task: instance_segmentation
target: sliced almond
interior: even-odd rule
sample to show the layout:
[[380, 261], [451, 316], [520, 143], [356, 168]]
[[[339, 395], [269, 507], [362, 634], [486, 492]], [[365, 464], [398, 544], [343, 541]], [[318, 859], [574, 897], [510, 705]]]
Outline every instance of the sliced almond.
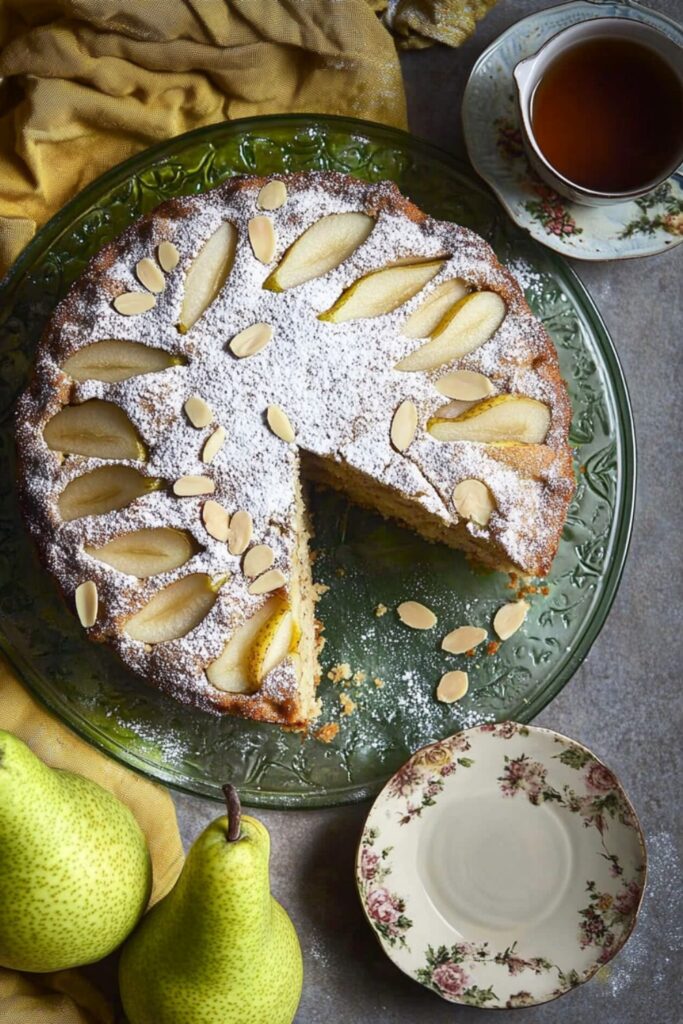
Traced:
[[461, 654], [473, 649], [483, 642], [488, 636], [487, 630], [480, 628], [467, 625], [455, 629], [444, 637], [441, 644], [441, 648], [446, 651], [453, 654]]
[[222, 447], [225, 441], [226, 435], [225, 429], [221, 426], [218, 426], [207, 440], [202, 451], [201, 460], [206, 464], [210, 463], [218, 452]]
[[392, 419], [390, 435], [393, 446], [400, 452], [406, 450], [413, 441], [417, 428], [418, 417], [416, 405], [411, 400], [405, 400], [397, 408]]
[[467, 479], [459, 483], [455, 488], [453, 494], [453, 501], [459, 515], [483, 527], [487, 525], [491, 515], [496, 507], [495, 502], [488, 487], [480, 481], [475, 479]]
[[138, 262], [136, 266], [136, 275], [141, 284], [150, 291], [155, 293], [159, 293], [163, 291], [165, 287], [165, 279], [163, 274], [155, 262], [147, 256]]
[[248, 233], [254, 256], [261, 262], [268, 265], [273, 259], [276, 247], [276, 232], [271, 218], [263, 215], [258, 215], [250, 219], [248, 226]]
[[257, 198], [257, 206], [261, 209], [271, 211], [278, 209], [284, 205], [287, 199], [287, 191], [285, 183], [277, 179], [269, 182], [261, 188]]
[[397, 612], [402, 622], [412, 628], [424, 630], [433, 628], [437, 622], [437, 617], [430, 609], [418, 602], [412, 601], [408, 601], [400, 604], [397, 608]]
[[295, 440], [295, 433], [290, 421], [285, 412], [278, 405], [269, 405], [267, 409], [267, 421], [272, 432], [289, 444]]
[[243, 358], [258, 354], [273, 338], [273, 327], [266, 323], [259, 322], [245, 329], [232, 338], [229, 344], [230, 351], [238, 358]]
[[284, 574], [278, 569], [273, 569], [256, 578], [249, 586], [247, 591], [251, 594], [256, 595], [268, 593], [285, 585], [286, 581]]
[[243, 510], [239, 510], [231, 517], [229, 526], [228, 539], [228, 548], [231, 554], [236, 555], [241, 555], [246, 550], [250, 543], [253, 532], [253, 521], [251, 515], [247, 512]]
[[211, 478], [199, 475], [190, 475], [179, 478], [173, 485], [173, 492], [178, 496], [194, 496], [214, 493], [215, 489], [215, 483]]
[[474, 401], [487, 397], [493, 393], [494, 387], [490, 379], [481, 373], [465, 370], [459, 370], [441, 377], [435, 384], [437, 390], [442, 394], [450, 398], [467, 402]]
[[213, 411], [206, 401], [197, 395], [192, 395], [186, 401], [184, 405], [184, 410], [190, 422], [195, 428], [200, 429], [204, 428], [211, 422], [214, 417]]
[[506, 604], [501, 607], [496, 613], [493, 620], [493, 627], [496, 633], [501, 640], [506, 640], [514, 634], [523, 624], [527, 616], [530, 606], [524, 599], [519, 601]]
[[179, 253], [175, 245], [169, 241], [162, 241], [157, 248], [157, 259], [163, 271], [167, 273], [173, 270], [177, 265], [179, 261]]
[[474, 402], [464, 402], [460, 400], [451, 400], [438, 408], [435, 412], [434, 419], [456, 419], [475, 404]]
[[88, 580], [78, 586], [75, 592], [75, 602], [77, 613], [81, 624], [85, 629], [93, 626], [97, 618], [98, 610], [98, 592], [95, 582]]
[[274, 560], [274, 553], [272, 549], [269, 545], [260, 544], [253, 547], [246, 553], [243, 563], [243, 571], [245, 575], [251, 578], [258, 576], [270, 568]]
[[229, 534], [229, 513], [217, 502], [211, 499], [204, 503], [201, 515], [206, 531], [215, 539], [223, 542], [227, 541]]
[[437, 687], [436, 694], [438, 700], [445, 703], [452, 703], [460, 699], [467, 693], [469, 682], [467, 672], [456, 670], [445, 673], [442, 677]]
[[127, 292], [116, 297], [113, 301], [113, 305], [117, 312], [125, 316], [140, 314], [152, 309], [156, 303], [156, 299], [154, 295], [146, 292]]

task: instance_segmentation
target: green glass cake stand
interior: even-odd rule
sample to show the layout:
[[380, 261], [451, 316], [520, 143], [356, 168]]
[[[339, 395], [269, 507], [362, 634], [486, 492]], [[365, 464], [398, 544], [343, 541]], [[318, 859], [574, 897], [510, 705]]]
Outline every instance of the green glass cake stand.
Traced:
[[[621, 369], [607, 331], [585, 289], [563, 262], [513, 226], [491, 195], [445, 153], [404, 133], [381, 126], [343, 118], [302, 115], [241, 120], [201, 129], [149, 150], [110, 171], [83, 191], [44, 227], [19, 258], [0, 288], [1, 436], [3, 463], [0, 514], [0, 646], [28, 686], [52, 711], [87, 740], [149, 777], [196, 794], [219, 797], [221, 783], [235, 782], [247, 804], [277, 807], [320, 806], [371, 796], [416, 748], [465, 727], [491, 720], [529, 721], [567, 683], [601, 630], [618, 586], [630, 535], [634, 505], [635, 451], [631, 411]], [[545, 595], [534, 596], [526, 627], [492, 654], [482, 645], [473, 658], [447, 656], [438, 648], [441, 635], [463, 621], [488, 625], [496, 608], [511, 597], [506, 575], [474, 571], [459, 554], [429, 543], [327, 491], [313, 494], [317, 580], [329, 586], [317, 609], [325, 628], [321, 723], [338, 722], [339, 734], [329, 743], [266, 725], [213, 716], [175, 703], [132, 675], [109, 649], [89, 643], [38, 560], [23, 527], [17, 503], [12, 407], [30, 372], [34, 348], [49, 314], [93, 255], [134, 220], [171, 196], [203, 192], [233, 175], [305, 170], [337, 170], [369, 180], [391, 179], [428, 213], [466, 225], [484, 235], [521, 281], [533, 310], [542, 318], [557, 347], [574, 410], [571, 440], [577, 451], [577, 489]], [[398, 621], [394, 607], [405, 598], [425, 601], [439, 616], [439, 636], [409, 630]], [[471, 686], [464, 700], [448, 707], [434, 700], [435, 686], [444, 670], [467, 667]], [[339, 685], [326, 678], [330, 666], [347, 662], [356, 678]], [[342, 714], [341, 691], [357, 705], [351, 715]]]

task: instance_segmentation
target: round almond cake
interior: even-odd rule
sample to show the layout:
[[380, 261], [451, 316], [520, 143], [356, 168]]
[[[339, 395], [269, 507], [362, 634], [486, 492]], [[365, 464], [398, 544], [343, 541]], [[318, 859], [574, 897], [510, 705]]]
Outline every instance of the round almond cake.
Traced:
[[318, 714], [316, 642], [304, 479], [342, 489], [351, 499], [498, 569], [545, 576], [555, 555], [574, 484], [568, 436], [571, 413], [554, 346], [514, 280], [481, 237], [462, 227], [426, 216], [390, 183], [368, 184], [337, 173], [304, 174], [236, 178], [205, 194], [166, 202], [100, 251], [55, 310], [38, 348], [32, 382], [18, 403], [17, 427], [21, 492], [26, 521], [44, 561], [93, 639], [111, 644], [130, 668], [172, 696], [207, 709], [301, 728]]

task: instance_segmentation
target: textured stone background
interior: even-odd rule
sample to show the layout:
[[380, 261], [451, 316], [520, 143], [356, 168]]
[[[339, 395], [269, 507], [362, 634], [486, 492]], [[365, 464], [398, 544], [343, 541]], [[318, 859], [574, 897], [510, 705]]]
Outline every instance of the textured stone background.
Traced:
[[[536, 721], [586, 743], [617, 771], [635, 805], [647, 836], [650, 868], [649, 886], [638, 927], [624, 951], [596, 979], [557, 1001], [514, 1016], [531, 1024], [678, 1024], [683, 1018], [683, 992], [680, 981], [682, 935], [679, 804], [681, 768], [681, 589], [680, 538], [683, 531], [683, 504], [680, 411], [683, 316], [683, 244], [676, 251], [642, 260], [575, 266], [604, 316], [623, 363], [634, 407], [638, 442], [639, 474], [636, 526], [624, 579], [608, 621], [581, 670]], [[272, 834], [272, 888], [294, 918], [305, 956], [305, 985], [297, 1024], [439, 1022], [484, 1020], [484, 1011], [452, 1007], [408, 979], [384, 956], [362, 916], [353, 881], [354, 851], [369, 805], [317, 811], [257, 812]], [[481, 51], [509, 25], [545, 5], [535, 0], [505, 0], [492, 11], [466, 45], [454, 51], [441, 47], [402, 56], [412, 132], [464, 157], [459, 115], [461, 96], [469, 71]], [[175, 797], [184, 840], [187, 845], [218, 812], [215, 803], [179, 795]], [[681, 0], [656, 0], [650, 5], [673, 17], [682, 13]]]

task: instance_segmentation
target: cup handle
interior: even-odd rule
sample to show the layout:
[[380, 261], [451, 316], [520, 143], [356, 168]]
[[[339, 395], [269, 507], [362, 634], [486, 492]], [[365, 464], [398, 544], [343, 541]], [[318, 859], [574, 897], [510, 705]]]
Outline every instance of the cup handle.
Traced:
[[535, 57], [532, 56], [519, 61], [515, 66], [513, 70], [513, 76], [521, 95], [532, 73], [535, 61]]

